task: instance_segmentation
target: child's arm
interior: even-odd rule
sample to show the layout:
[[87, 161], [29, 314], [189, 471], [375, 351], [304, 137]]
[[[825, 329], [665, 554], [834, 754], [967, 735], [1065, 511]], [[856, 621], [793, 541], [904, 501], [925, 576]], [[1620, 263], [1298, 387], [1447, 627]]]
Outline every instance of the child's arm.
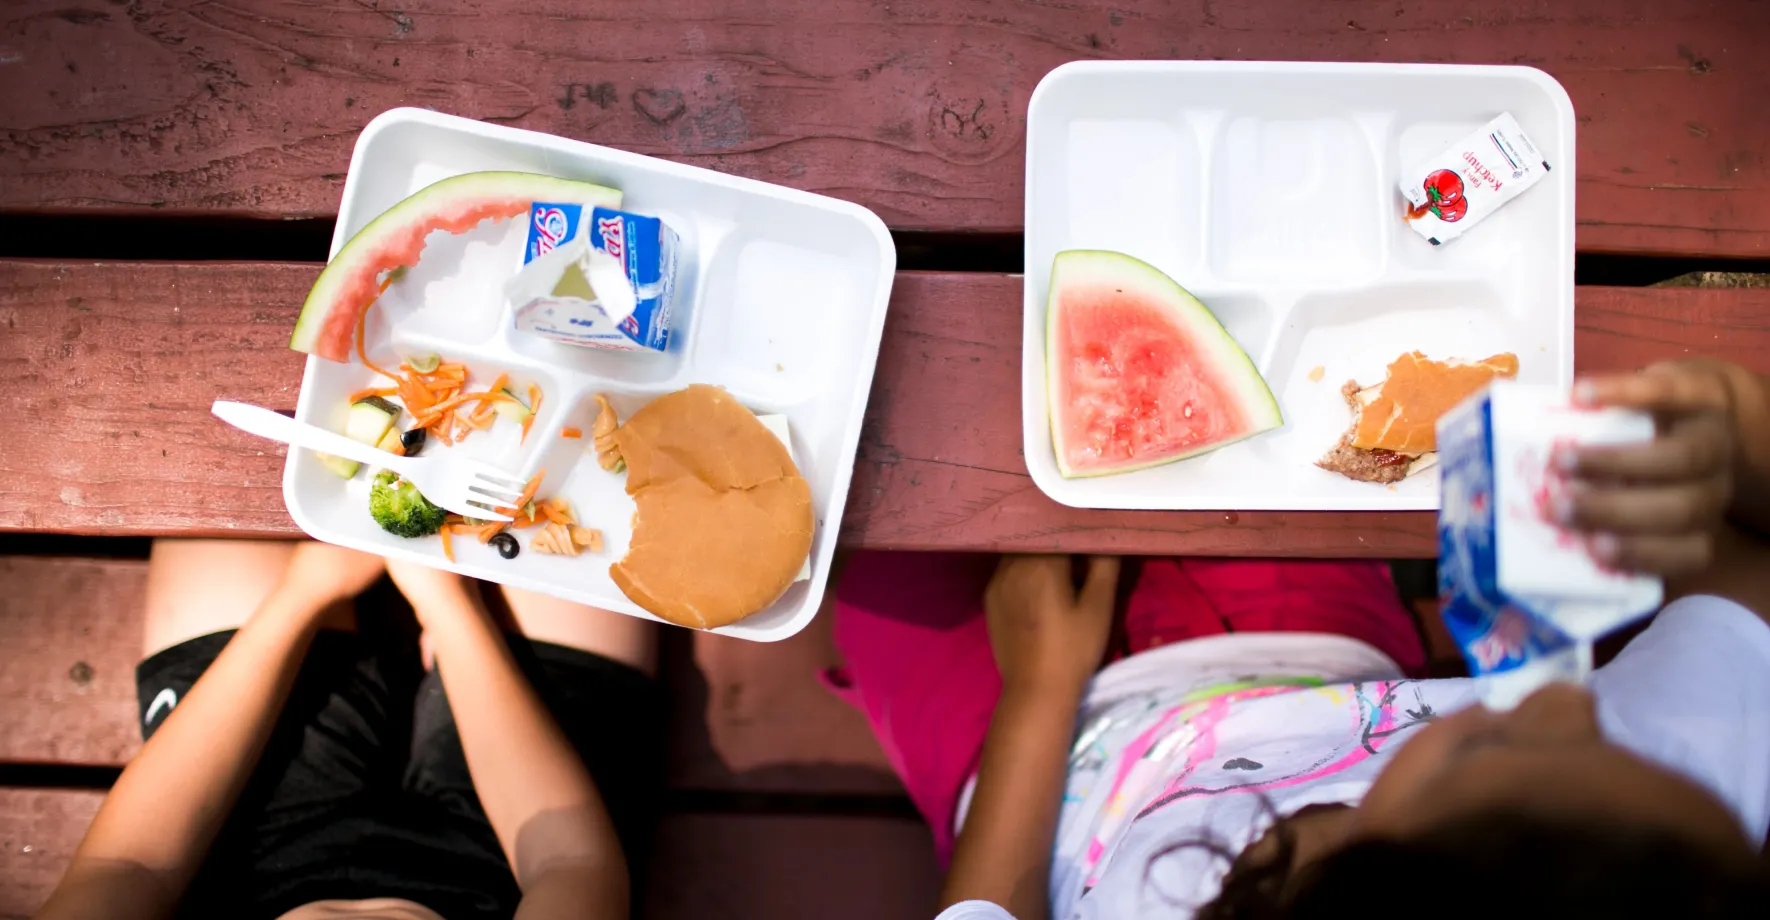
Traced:
[[995, 902], [1017, 917], [1033, 920], [1047, 916], [1051, 853], [1063, 794], [1076, 714], [1087, 684], [1103, 656], [1111, 625], [1119, 566], [1116, 557], [1096, 557], [1090, 561], [1086, 582], [1079, 592], [1074, 588], [1068, 556], [1005, 557], [984, 598], [991, 642], [1004, 688], [987, 732], [975, 790], [941, 896], [941, 908], [970, 899]]
[[39, 918], [96, 918], [122, 920], [171, 916], [249, 778], [275, 724], [315, 632], [318, 615], [334, 602], [351, 598], [381, 574], [380, 559], [311, 542], [297, 549], [282, 583], [254, 612], [118, 778]]
[[394, 562], [388, 570], [412, 604], [428, 636], [458, 730], [476, 792], [524, 896], [516, 915], [521, 920], [555, 917], [626, 917], [629, 897], [627, 867], [614, 828], [587, 769], [517, 665], [497, 626], [486, 613], [472, 584], [456, 575]]
[[1713, 557], [1713, 535], [1725, 517], [1756, 533], [1770, 534], [1770, 387], [1762, 377], [1740, 367], [1712, 360], [1666, 362], [1634, 375], [1603, 376], [1580, 381], [1575, 397], [1591, 405], [1635, 408], [1654, 414], [1659, 434], [1650, 444], [1583, 448], [1560, 459], [1575, 484], [1564, 510], [1564, 520], [1591, 535], [1592, 550], [1600, 561], [1622, 568], [1675, 576], [1702, 570]]

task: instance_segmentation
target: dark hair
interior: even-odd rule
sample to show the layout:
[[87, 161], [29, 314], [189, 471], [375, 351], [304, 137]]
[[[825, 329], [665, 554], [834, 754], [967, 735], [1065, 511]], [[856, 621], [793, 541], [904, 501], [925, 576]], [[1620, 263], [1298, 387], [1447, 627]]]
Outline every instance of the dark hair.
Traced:
[[1440, 918], [1479, 917], [1729, 918], [1770, 916], [1770, 884], [1755, 867], [1730, 863], [1663, 831], [1612, 823], [1568, 824], [1505, 810], [1450, 823], [1406, 841], [1381, 839], [1358, 841], [1291, 872], [1294, 840], [1283, 822], [1273, 828], [1279, 839], [1272, 858], [1253, 864], [1245, 856], [1236, 860], [1215, 899], [1198, 910], [1196, 920], [1308, 920], [1394, 914]]

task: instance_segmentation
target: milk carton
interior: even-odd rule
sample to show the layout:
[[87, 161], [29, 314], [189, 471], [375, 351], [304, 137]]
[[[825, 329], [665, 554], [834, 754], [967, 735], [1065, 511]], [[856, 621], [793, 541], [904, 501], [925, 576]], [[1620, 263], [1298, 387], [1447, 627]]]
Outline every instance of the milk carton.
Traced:
[[1660, 607], [1663, 587], [1659, 579], [1605, 570], [1592, 559], [1580, 537], [1552, 522], [1551, 502], [1566, 485], [1550, 464], [1552, 452], [1565, 446], [1643, 442], [1654, 437], [1653, 420], [1643, 413], [1616, 409], [1591, 410], [1571, 407], [1564, 390], [1498, 380], [1442, 417], [1436, 427], [1443, 493], [1439, 524], [1439, 589], [1445, 623], [1459, 645], [1491, 708], [1507, 709], [1549, 680], [1584, 681], [1592, 667], [1591, 645], [1597, 638]]
[[579, 204], [535, 202], [531, 208], [523, 267], [505, 288], [515, 310], [515, 326], [520, 330], [568, 344], [628, 351], [664, 351], [668, 346], [677, 261], [678, 235], [659, 219], [600, 207], [588, 209]]
[[1482, 128], [1401, 173], [1399, 190], [1410, 206], [1406, 216], [1410, 228], [1436, 246], [1460, 236], [1503, 205], [1541, 180], [1550, 170], [1550, 165], [1510, 114], [1504, 112]]

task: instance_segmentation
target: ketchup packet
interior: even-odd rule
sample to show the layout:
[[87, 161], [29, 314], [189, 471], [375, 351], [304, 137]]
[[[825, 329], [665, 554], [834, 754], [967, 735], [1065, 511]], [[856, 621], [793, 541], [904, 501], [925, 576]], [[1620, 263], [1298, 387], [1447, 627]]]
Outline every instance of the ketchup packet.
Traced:
[[1654, 437], [1654, 424], [1646, 413], [1617, 409], [1590, 410], [1571, 406], [1564, 390], [1498, 380], [1444, 415], [1436, 425], [1443, 494], [1439, 522], [1439, 592], [1445, 624], [1458, 644], [1489, 708], [1508, 709], [1548, 681], [1583, 682], [1592, 670], [1592, 644], [1596, 639], [1660, 607], [1663, 591], [1660, 579], [1606, 570], [1591, 558], [1582, 539], [1553, 522], [1550, 504], [1566, 484], [1550, 463], [1554, 450], [1571, 445], [1640, 443]]
[[1406, 215], [1409, 226], [1435, 246], [1460, 236], [1516, 196], [1542, 179], [1550, 170], [1550, 166], [1511, 115], [1506, 112], [1434, 156], [1403, 172], [1398, 187], [1410, 206]]

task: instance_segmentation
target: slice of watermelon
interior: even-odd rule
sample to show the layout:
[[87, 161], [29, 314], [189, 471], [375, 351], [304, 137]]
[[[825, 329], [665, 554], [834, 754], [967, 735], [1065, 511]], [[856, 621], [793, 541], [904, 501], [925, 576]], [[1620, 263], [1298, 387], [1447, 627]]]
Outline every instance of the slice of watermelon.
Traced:
[[487, 219], [502, 219], [526, 214], [535, 200], [619, 208], [622, 192], [604, 186], [530, 173], [491, 171], [464, 174], [435, 182], [394, 205], [353, 235], [325, 267], [307, 297], [291, 337], [290, 348], [340, 362], [348, 361], [358, 315], [378, 296], [383, 273], [416, 263], [428, 234], [439, 229], [461, 234]]
[[1065, 478], [1097, 476], [1131, 471], [1194, 456], [1281, 426], [1280, 407], [1249, 357], [1205, 306], [1162, 272], [1137, 259], [1114, 251], [1071, 250], [1059, 253], [1054, 262], [1047, 309], [1047, 374], [1052, 433], [1058, 469]]

